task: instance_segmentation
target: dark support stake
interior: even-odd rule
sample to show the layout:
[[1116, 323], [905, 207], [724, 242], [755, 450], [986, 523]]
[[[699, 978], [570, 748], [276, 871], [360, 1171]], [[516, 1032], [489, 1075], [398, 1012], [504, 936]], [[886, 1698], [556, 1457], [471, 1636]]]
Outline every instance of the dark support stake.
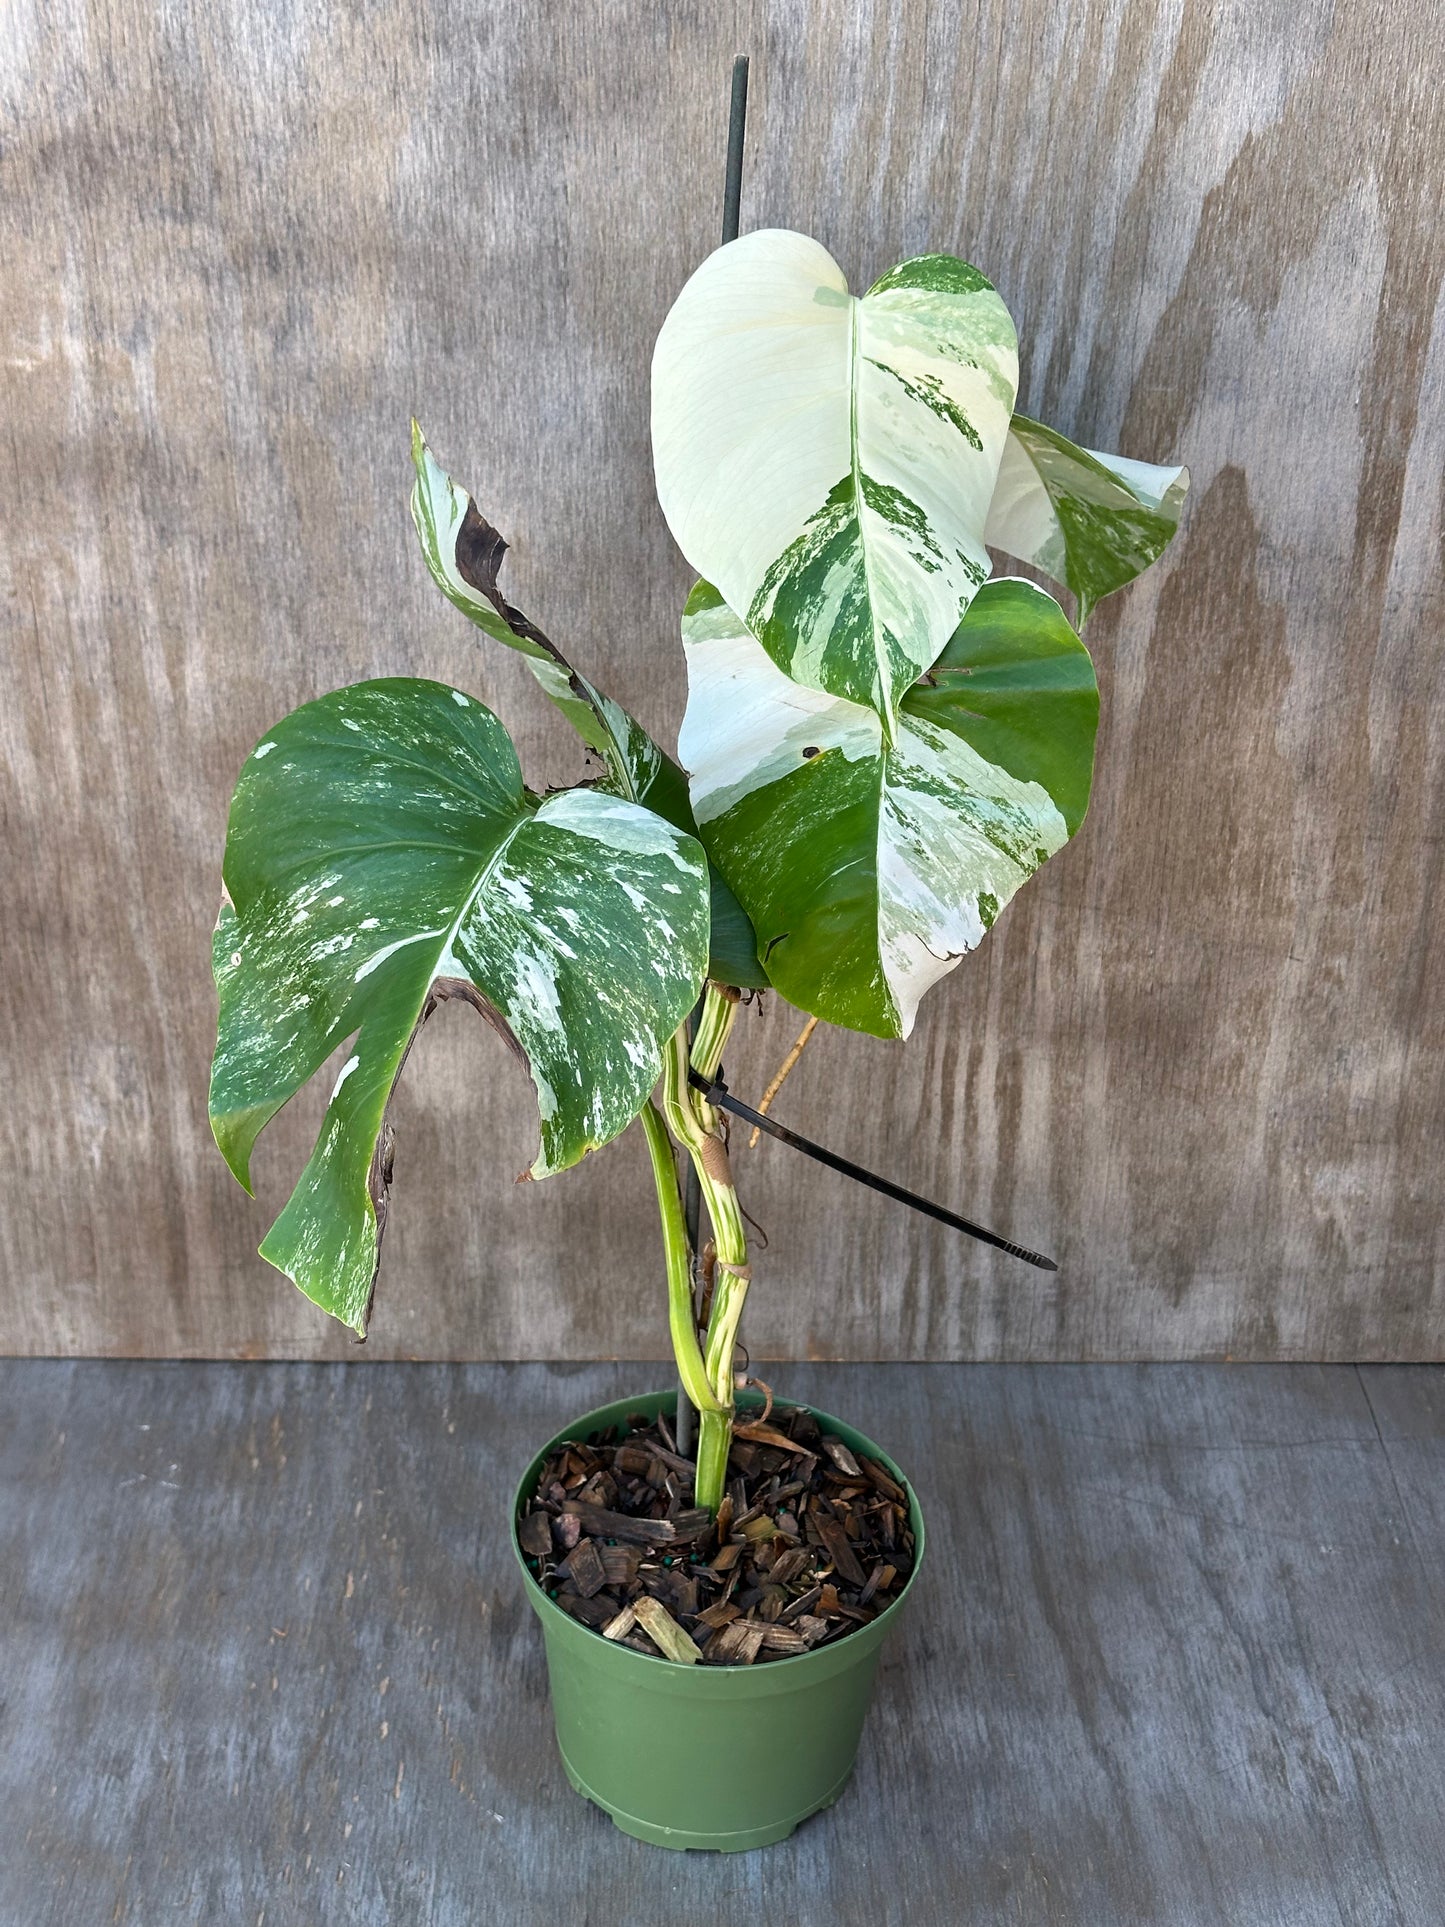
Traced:
[[742, 172], [747, 100], [749, 64], [748, 55], [738, 55], [735, 60], [732, 73], [730, 113], [722, 234], [722, 242], [726, 244], [736, 239], [739, 235]]
[[[732, 72], [722, 234], [724, 244], [736, 239], [739, 232], [742, 176], [747, 102], [749, 59], [741, 54], [735, 58]], [[700, 1283], [699, 1240], [701, 1196], [699, 1180], [691, 1159], [687, 1159], [684, 1186], [684, 1215], [688, 1241], [692, 1255], [694, 1303], [697, 1308]], [[693, 1411], [680, 1380], [678, 1382], [674, 1440], [679, 1455], [690, 1456], [692, 1451]], [[694, 1012], [689, 1024], [689, 1040], [695, 1034], [698, 1012]]]

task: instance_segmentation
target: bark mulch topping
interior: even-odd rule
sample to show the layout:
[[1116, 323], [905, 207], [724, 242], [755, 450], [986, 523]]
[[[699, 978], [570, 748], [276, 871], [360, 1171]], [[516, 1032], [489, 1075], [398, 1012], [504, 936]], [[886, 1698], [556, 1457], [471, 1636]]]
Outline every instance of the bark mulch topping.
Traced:
[[812, 1412], [796, 1406], [735, 1427], [726, 1497], [715, 1522], [692, 1505], [694, 1466], [677, 1454], [669, 1421], [632, 1416], [626, 1425], [555, 1447], [516, 1530], [529, 1571], [563, 1609], [604, 1636], [649, 1655], [683, 1663], [754, 1664], [790, 1656], [827, 1644], [876, 1618], [899, 1594], [913, 1570], [914, 1548], [906, 1493], [881, 1464], [855, 1454], [838, 1438], [824, 1435]]

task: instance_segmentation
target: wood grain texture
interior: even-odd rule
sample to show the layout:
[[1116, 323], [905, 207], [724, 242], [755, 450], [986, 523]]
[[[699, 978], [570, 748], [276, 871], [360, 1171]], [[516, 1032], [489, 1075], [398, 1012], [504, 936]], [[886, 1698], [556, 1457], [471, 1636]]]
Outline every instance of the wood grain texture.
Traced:
[[[1307, 0], [1023, 0], [1018, 7], [583, 1], [298, 9], [202, 0], [22, 0], [6, 14], [0, 87], [0, 372], [5, 744], [1, 1347], [22, 1352], [343, 1356], [348, 1342], [252, 1255], [308, 1149], [318, 1105], [298, 1102], [257, 1160], [261, 1203], [247, 1202], [208, 1143], [204, 1092], [215, 1010], [206, 965], [229, 787], [250, 745], [284, 710], [349, 678], [407, 672], [465, 681], [514, 726], [533, 782], [572, 777], [578, 759], [520, 664], [482, 653], [428, 584], [404, 515], [410, 411], [512, 540], [511, 592], [600, 682], [670, 742], [684, 694], [676, 618], [689, 582], [653, 502], [647, 441], [647, 356], [670, 297], [717, 235], [730, 56], [755, 57], [744, 221], [814, 231], [860, 285], [912, 251], [950, 248], [980, 263], [1011, 302], [1025, 346], [1021, 404], [1085, 443], [1192, 465], [1195, 497], [1172, 557], [1090, 629], [1105, 700], [1097, 785], [1089, 822], [927, 1005], [908, 1047], [820, 1034], [777, 1105], [781, 1119], [1062, 1260], [1048, 1279], [853, 1193], [769, 1143], [739, 1157], [748, 1205], [770, 1234], [745, 1332], [759, 1354], [851, 1357], [1432, 1357], [1445, 1350], [1445, 1051], [1440, 504], [1445, 389], [1440, 42], [1424, 0], [1377, 8]], [[662, 1355], [664, 1294], [643, 1149], [629, 1137], [566, 1177], [512, 1191], [536, 1141], [525, 1082], [469, 1012], [447, 1011], [419, 1045], [399, 1105], [398, 1179], [372, 1351], [383, 1356]], [[760, 1092], [798, 1025], [778, 1004], [747, 1016], [728, 1074], [741, 1095]]]
[[1348, 1367], [796, 1366], [778, 1373], [780, 1387], [858, 1422], [916, 1476], [930, 1536], [917, 1594], [886, 1646], [855, 1777], [838, 1805], [763, 1853], [665, 1855], [626, 1838], [569, 1790], [554, 1751], [539, 1633], [505, 1537], [506, 1498], [537, 1442], [596, 1404], [646, 1387], [652, 1367], [231, 1365], [12, 1361], [0, 1366], [0, 1802], [6, 1829], [3, 1919], [30, 1927], [235, 1921], [248, 1927], [575, 1923], [789, 1921], [804, 1927], [1235, 1927], [1438, 1927], [1445, 1796], [1445, 1516], [1445, 1374], [1425, 1367], [1367, 1373]]

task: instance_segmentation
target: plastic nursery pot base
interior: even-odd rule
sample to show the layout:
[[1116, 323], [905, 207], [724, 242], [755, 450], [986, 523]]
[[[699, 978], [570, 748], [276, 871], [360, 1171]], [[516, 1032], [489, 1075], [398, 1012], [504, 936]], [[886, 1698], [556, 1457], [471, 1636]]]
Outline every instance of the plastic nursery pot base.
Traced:
[[789, 1836], [804, 1820], [834, 1804], [844, 1791], [853, 1769], [851, 1763], [837, 1783], [815, 1804], [778, 1822], [751, 1830], [717, 1834], [695, 1833], [686, 1835], [617, 1809], [580, 1778], [558, 1745], [564, 1772], [573, 1789], [608, 1815], [619, 1830], [646, 1843], [678, 1850], [748, 1851], [777, 1843]]
[[[866, 1435], [810, 1405], [824, 1430], [881, 1464], [908, 1491], [915, 1564], [906, 1586], [876, 1619], [814, 1650], [749, 1666], [678, 1664], [607, 1640], [557, 1606], [528, 1571], [514, 1529], [549, 1453], [560, 1443], [675, 1410], [675, 1391], [624, 1398], [579, 1417], [548, 1441], [530, 1463], [514, 1497], [512, 1541], [530, 1603], [542, 1624], [559, 1752], [570, 1784], [632, 1837], [673, 1849], [744, 1851], [782, 1841], [805, 1819], [837, 1801], [852, 1771], [871, 1697], [880, 1648], [910, 1593], [924, 1556], [924, 1525], [916, 1496], [899, 1466]], [[761, 1405], [758, 1394], [740, 1394], [739, 1407]]]

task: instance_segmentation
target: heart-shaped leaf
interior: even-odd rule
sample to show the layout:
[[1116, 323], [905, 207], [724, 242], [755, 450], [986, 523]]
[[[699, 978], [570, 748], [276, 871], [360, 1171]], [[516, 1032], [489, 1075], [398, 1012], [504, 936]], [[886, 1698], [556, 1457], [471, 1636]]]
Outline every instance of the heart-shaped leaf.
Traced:
[[1026, 580], [1001, 579], [984, 585], [928, 677], [904, 696], [890, 744], [873, 709], [800, 686], [784, 676], [715, 589], [699, 583], [683, 616], [690, 694], [680, 741], [703, 843], [752, 918], [773, 983], [792, 1003], [831, 1022], [882, 1036], [907, 1036], [922, 994], [976, 946], [1015, 891], [1080, 825], [1087, 805], [1099, 706], [1091, 659], [1055, 600]]
[[248, 1189], [251, 1148], [265, 1124], [347, 1038], [352, 1040], [306, 1171], [261, 1249], [316, 1302], [362, 1332], [377, 1268], [391, 1158], [384, 1123], [387, 1102], [417, 1027], [438, 999], [460, 995], [484, 1014], [525, 1061], [538, 1097], [542, 1143], [529, 1175], [541, 1177], [570, 1165], [617, 1134], [642, 1107], [660, 1072], [662, 1047], [699, 995], [708, 955], [707, 867], [700, 845], [646, 808], [585, 788], [538, 799], [525, 792], [514, 749], [500, 722], [472, 697], [434, 682], [389, 678], [342, 690], [299, 708], [266, 736], [246, 764], [232, 801], [224, 873], [227, 893], [213, 943], [221, 1012], [209, 1103], [214, 1134], [235, 1175]]
[[857, 300], [824, 247], [799, 233], [761, 229], [717, 250], [692, 275], [661, 328], [652, 365], [652, 421], [657, 487], [664, 514], [684, 555], [742, 617], [780, 669], [801, 684], [877, 710], [891, 736], [898, 701], [943, 649], [990, 568], [983, 533], [1018, 381], [1016, 335], [1003, 301], [979, 271], [946, 255], [928, 255], [902, 264]]
[[1175, 533], [1190, 480], [1187, 468], [1157, 466], [1083, 449], [1042, 424], [1016, 414], [1008, 436], [985, 531], [988, 544], [1037, 567], [1076, 596], [1081, 628], [1099, 599], [1129, 583], [1158, 558]]
[[[605, 766], [601, 788], [646, 806], [686, 833], [696, 835], [685, 774], [632, 716], [574, 670], [559, 648], [502, 594], [498, 580], [508, 544], [482, 516], [469, 492], [451, 479], [432, 454], [418, 425], [412, 421], [412, 449], [416, 476], [410, 507], [428, 569], [442, 593], [487, 635], [524, 655], [541, 686]], [[714, 871], [711, 878], [712, 928], [708, 974], [716, 981], [741, 987], [765, 987], [768, 980], [757, 958], [756, 938], [740, 905], [722, 877]]]

